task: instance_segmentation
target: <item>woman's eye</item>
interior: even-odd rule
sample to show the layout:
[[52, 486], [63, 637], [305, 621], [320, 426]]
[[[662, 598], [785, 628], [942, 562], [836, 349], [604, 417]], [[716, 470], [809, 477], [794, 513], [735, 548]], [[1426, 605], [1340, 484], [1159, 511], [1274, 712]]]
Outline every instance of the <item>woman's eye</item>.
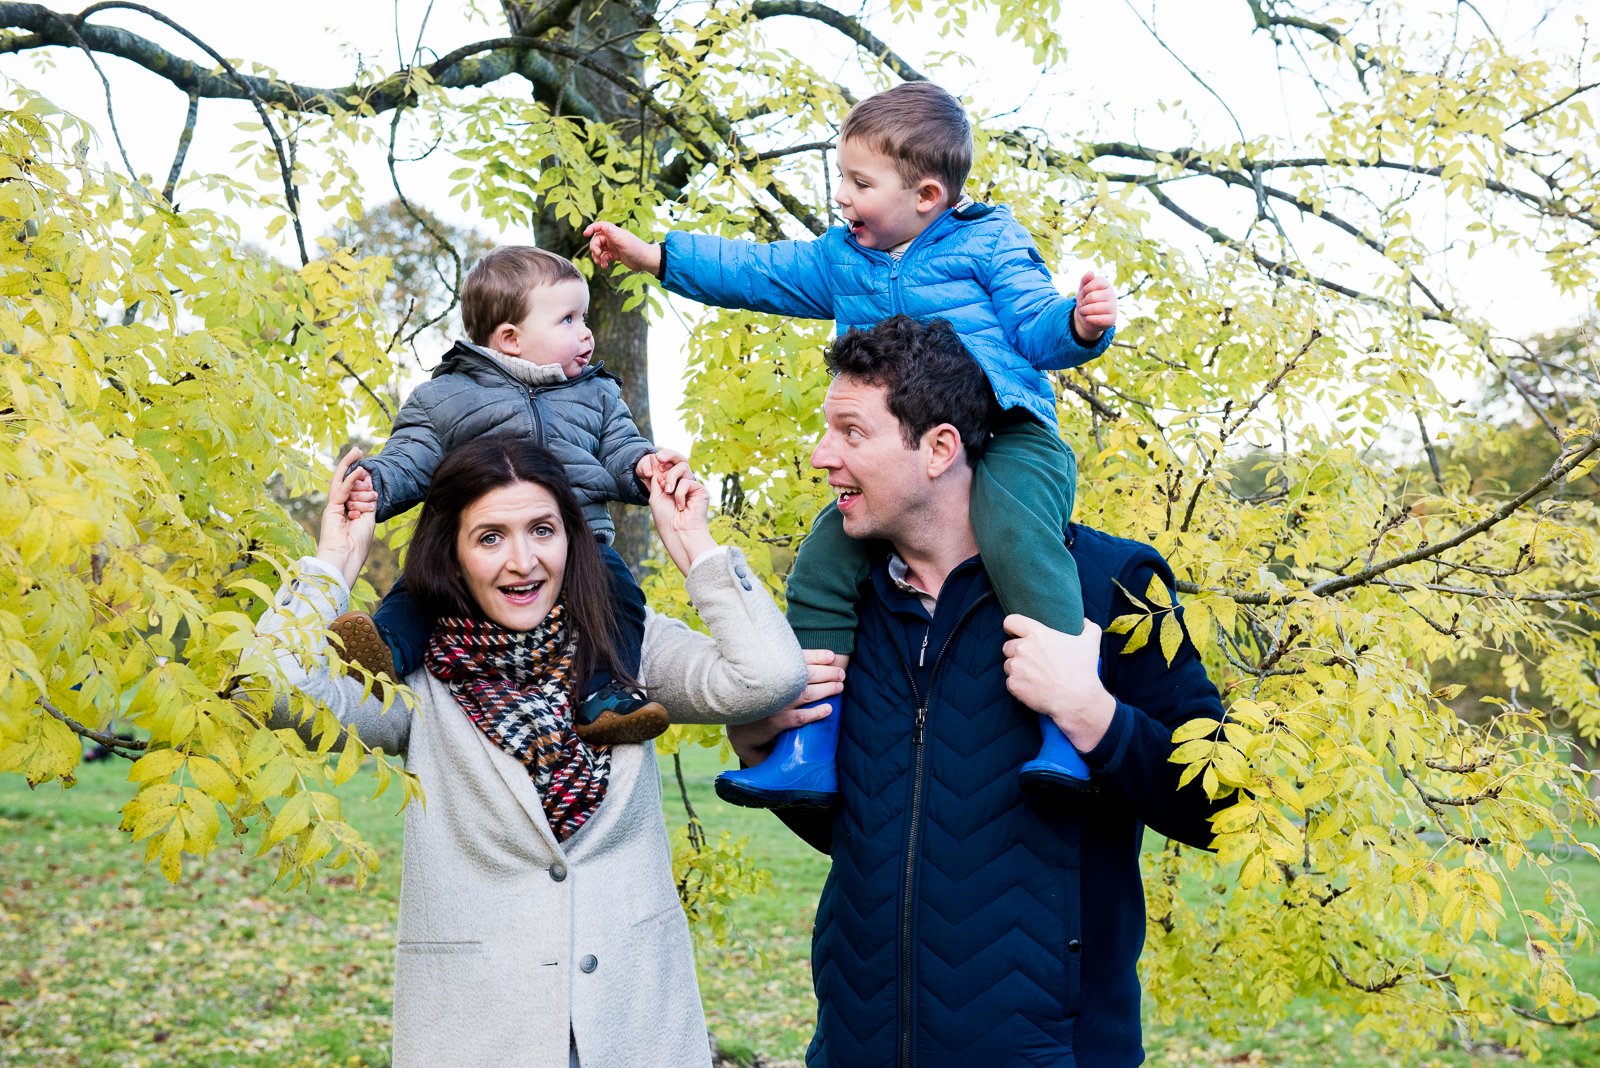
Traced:
[[480, 544], [485, 545], [497, 545], [503, 536], [496, 532], [490, 532], [483, 535], [480, 539]]
[[534, 528], [534, 535], [541, 537], [546, 537], [553, 536], [555, 532], [554, 526], [548, 524], [540, 524]]

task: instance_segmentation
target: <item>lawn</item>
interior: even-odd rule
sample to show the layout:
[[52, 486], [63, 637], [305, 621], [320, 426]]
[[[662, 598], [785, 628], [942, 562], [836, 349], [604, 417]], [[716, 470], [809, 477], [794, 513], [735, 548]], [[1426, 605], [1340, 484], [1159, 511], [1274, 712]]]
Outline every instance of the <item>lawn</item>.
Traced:
[[[360, 776], [342, 791], [347, 814], [383, 853], [383, 867], [374, 882], [361, 892], [339, 878], [310, 890], [282, 891], [271, 887], [272, 866], [224, 848], [177, 885], [167, 884], [115, 828], [126, 763], [85, 766], [75, 789], [30, 789], [14, 776], [0, 777], [0, 1065], [350, 1065], [386, 1065], [393, 922], [397, 905], [400, 822], [389, 796], [372, 801]], [[767, 1065], [798, 1064], [810, 1031], [809, 930], [827, 864], [768, 815], [724, 807], [711, 792], [715, 754], [696, 749], [684, 755], [691, 800], [709, 827], [748, 836], [747, 849], [773, 870], [774, 888], [737, 903], [733, 946], [700, 951], [702, 986], [711, 1029], [725, 1049], [760, 1053]], [[1351, 1037], [1347, 1023], [1325, 1021], [1309, 1008], [1277, 1028], [1223, 1044], [1181, 1028], [1148, 1028], [1152, 1065], [1394, 1064], [1372, 1041]], [[1551, 1036], [1544, 1064], [1561, 1066], [1600, 1064], [1600, 1027]], [[1521, 1058], [1492, 1049], [1445, 1048], [1427, 1062], [1451, 1067], [1515, 1064]], [[1600, 903], [1600, 864], [1571, 864], [1584, 901]], [[1590, 953], [1574, 963], [1582, 987], [1600, 988], [1600, 955]], [[676, 784], [668, 780], [667, 818], [681, 821]]]

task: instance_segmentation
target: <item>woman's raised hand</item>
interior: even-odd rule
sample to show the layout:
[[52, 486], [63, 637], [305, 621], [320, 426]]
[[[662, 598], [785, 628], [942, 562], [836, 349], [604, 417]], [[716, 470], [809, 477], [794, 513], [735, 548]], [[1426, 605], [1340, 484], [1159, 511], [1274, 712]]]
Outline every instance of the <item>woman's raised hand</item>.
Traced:
[[334, 472], [321, 522], [316, 557], [342, 573], [347, 587], [352, 587], [369, 553], [375, 533], [376, 494], [369, 475], [364, 469], [351, 467], [362, 455], [361, 449], [352, 449], [339, 460]]
[[673, 563], [686, 575], [694, 561], [706, 552], [717, 547], [710, 535], [707, 520], [708, 492], [689, 472], [685, 463], [680, 462], [658, 470], [655, 476], [649, 480], [650, 508], [657, 531]]

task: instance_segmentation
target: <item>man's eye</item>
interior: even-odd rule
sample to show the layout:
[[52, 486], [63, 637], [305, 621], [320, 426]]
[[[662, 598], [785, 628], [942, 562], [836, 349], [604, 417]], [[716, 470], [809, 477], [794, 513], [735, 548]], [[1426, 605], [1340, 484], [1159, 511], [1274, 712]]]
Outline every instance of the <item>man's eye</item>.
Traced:
[[860, 439], [863, 435], [859, 429], [855, 427], [851, 427], [846, 430], [846, 437], [852, 440]]

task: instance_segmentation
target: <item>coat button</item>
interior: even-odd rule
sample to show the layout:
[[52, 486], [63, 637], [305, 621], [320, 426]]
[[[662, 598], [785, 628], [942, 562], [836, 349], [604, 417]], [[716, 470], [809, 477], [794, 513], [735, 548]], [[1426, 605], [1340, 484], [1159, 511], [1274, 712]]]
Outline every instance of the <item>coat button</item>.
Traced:
[[741, 579], [749, 577], [745, 568], [742, 564], [735, 564], [734, 569], [736, 576]]
[[562, 863], [556, 862], [549, 867], [549, 874], [552, 880], [558, 882], [564, 881], [568, 875], [567, 868]]
[[1073, 954], [1078, 954], [1082, 948], [1082, 944], [1080, 940], [1076, 939], [1072, 939], [1067, 944], [1068, 951]]
[[745, 591], [751, 591], [753, 588], [751, 582], [742, 578], [741, 585]]
[[580, 969], [585, 973], [591, 973], [595, 971], [598, 965], [598, 960], [593, 954], [584, 956], [580, 962]]

